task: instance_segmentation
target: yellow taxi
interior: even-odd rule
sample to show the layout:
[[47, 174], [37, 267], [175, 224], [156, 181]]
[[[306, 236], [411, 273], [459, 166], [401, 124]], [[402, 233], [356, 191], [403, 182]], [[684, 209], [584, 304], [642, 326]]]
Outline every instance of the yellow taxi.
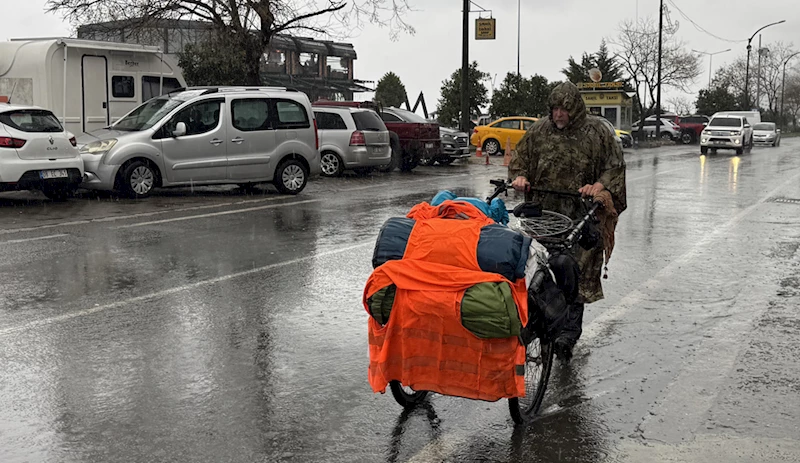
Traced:
[[539, 119], [535, 118], [522, 116], [513, 116], [499, 119], [485, 126], [479, 126], [475, 128], [471, 137], [471, 141], [472, 145], [482, 148], [484, 154], [491, 155], [501, 154], [505, 149], [506, 144], [510, 139], [510, 145], [512, 150], [516, 149], [516, 145], [529, 128]]

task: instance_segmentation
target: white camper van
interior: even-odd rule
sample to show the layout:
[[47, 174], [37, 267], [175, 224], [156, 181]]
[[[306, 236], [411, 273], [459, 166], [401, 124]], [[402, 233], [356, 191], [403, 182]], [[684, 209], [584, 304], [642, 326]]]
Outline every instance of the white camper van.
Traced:
[[49, 109], [56, 114], [68, 131], [78, 135], [108, 126], [145, 101], [186, 85], [177, 64], [156, 47], [119, 43], [60, 38], [45, 39], [18, 39], [0, 43], [0, 96], [7, 97], [12, 103], [38, 106]]

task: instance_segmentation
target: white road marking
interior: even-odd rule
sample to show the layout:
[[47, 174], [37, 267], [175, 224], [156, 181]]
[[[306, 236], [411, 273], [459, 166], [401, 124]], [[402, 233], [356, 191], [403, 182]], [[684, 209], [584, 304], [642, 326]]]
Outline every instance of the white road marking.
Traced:
[[290, 196], [286, 196], [252, 200], [248, 200], [208, 205], [197, 206], [159, 211], [155, 211], [126, 215], [105, 217], [74, 221], [45, 225], [34, 227], [0, 230], [0, 235], [9, 234], [14, 234], [24, 232], [63, 227], [89, 224], [96, 223], [121, 221], [144, 217], [148, 217], [172, 213], [193, 211], [231, 206], [241, 205], [290, 199]]
[[27, 243], [28, 242], [39, 241], [58, 238], [69, 236], [68, 234], [57, 234], [55, 235], [51, 235], [39, 237], [23, 239], [10, 240], [6, 241], [0, 241], [0, 245], [9, 244]]
[[309, 200], [288, 203], [276, 204], [249, 208], [231, 210], [205, 214], [173, 218], [154, 221], [144, 222], [110, 228], [113, 230], [126, 229], [159, 224], [176, 222], [200, 219], [219, 216], [237, 214], [254, 211], [270, 209], [289, 206], [319, 202], [323, 200], [320, 199], [315, 199]]
[[374, 242], [370, 241], [338, 249], [316, 253], [312, 255], [260, 267], [193, 283], [167, 289], [160, 291], [115, 302], [44, 319], [33, 321], [16, 326], [0, 329], [0, 337], [6, 336], [40, 327], [70, 320], [122, 307], [130, 304], [158, 298], [194, 289], [227, 281], [234, 279], [259, 273], [277, 268], [293, 265], [307, 261], [343, 253], [368, 246], [373, 246]]

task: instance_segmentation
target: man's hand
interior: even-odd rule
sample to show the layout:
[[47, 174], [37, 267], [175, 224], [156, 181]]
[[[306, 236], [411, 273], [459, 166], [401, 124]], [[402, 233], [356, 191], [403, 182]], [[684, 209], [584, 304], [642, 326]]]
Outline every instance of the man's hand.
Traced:
[[586, 185], [577, 191], [584, 197], [593, 197], [605, 190], [604, 185], [598, 182], [592, 185]]
[[515, 190], [525, 192], [529, 190], [531, 185], [529, 181], [523, 176], [519, 176], [512, 182], [512, 186]]

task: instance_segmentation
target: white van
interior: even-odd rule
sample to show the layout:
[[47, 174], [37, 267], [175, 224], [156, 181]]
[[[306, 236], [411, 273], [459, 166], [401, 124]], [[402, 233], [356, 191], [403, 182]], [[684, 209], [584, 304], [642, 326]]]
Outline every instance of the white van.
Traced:
[[761, 116], [759, 111], [725, 111], [716, 113], [712, 117], [712, 119], [722, 115], [722, 117], [729, 116], [736, 116], [746, 118], [747, 122], [752, 125], [756, 124], [761, 123]]
[[156, 47], [119, 43], [61, 38], [48, 39], [18, 39], [0, 43], [0, 95], [9, 99], [11, 103], [38, 106], [52, 110], [68, 131], [77, 134], [86, 133], [108, 126], [147, 100], [186, 86], [177, 64]]

